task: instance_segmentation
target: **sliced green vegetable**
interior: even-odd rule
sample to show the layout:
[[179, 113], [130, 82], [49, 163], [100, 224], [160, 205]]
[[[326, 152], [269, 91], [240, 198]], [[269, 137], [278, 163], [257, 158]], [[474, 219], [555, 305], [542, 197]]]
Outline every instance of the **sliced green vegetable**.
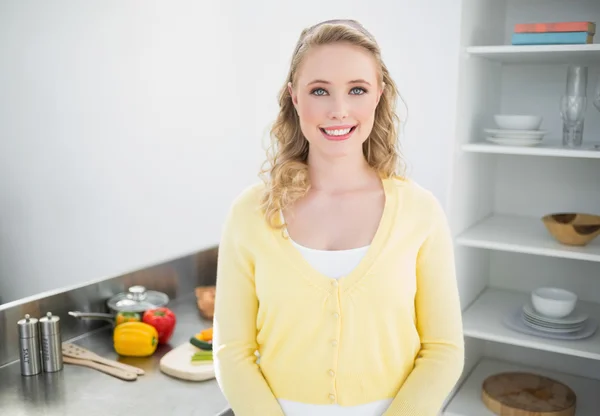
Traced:
[[191, 337], [190, 339], [190, 343], [201, 350], [212, 351], [212, 343], [205, 341], [200, 340], [195, 337]]
[[194, 353], [191, 358], [192, 363], [193, 362], [204, 361], [211, 361], [213, 360], [213, 356], [211, 351], [200, 351], [195, 353]]

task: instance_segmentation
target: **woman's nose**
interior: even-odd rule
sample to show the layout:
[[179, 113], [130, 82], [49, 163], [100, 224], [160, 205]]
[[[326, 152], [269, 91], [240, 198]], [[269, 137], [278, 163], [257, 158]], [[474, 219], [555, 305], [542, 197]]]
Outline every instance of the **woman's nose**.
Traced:
[[329, 113], [329, 119], [336, 119], [341, 120], [347, 118], [348, 114], [348, 107], [346, 102], [344, 98], [332, 99], [331, 107]]

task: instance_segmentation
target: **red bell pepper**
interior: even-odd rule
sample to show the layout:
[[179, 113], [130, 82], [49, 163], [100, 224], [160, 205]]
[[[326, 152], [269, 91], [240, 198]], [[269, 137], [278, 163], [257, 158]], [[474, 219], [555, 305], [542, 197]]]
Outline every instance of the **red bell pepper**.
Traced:
[[143, 322], [152, 326], [157, 330], [159, 336], [158, 340], [159, 344], [166, 344], [173, 334], [176, 324], [176, 316], [169, 308], [164, 307], [157, 308], [145, 311], [142, 318]]

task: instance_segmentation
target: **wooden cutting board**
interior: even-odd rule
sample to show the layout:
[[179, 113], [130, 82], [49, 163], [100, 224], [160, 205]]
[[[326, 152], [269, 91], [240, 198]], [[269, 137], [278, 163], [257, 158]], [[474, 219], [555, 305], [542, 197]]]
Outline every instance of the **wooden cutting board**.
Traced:
[[508, 372], [493, 375], [484, 380], [482, 388], [482, 399], [487, 408], [498, 415], [511, 416], [575, 416], [576, 396], [572, 389], [566, 385], [556, 380], [536, 374], [521, 372]]
[[176, 378], [193, 381], [203, 381], [215, 378], [214, 366], [212, 361], [195, 364], [191, 364], [191, 356], [196, 352], [200, 350], [188, 342], [173, 349], [163, 356], [160, 361], [160, 368], [162, 372]]

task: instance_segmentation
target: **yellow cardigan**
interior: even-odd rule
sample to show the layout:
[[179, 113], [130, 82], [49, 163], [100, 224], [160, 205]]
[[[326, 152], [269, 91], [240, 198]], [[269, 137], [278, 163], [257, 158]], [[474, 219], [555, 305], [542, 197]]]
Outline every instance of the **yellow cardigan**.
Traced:
[[[384, 416], [435, 416], [463, 372], [464, 350], [461, 315], [451, 237], [442, 208], [431, 193], [409, 179], [391, 178], [382, 180], [386, 197], [382, 218], [370, 247], [359, 265], [349, 274], [337, 280], [326, 277], [312, 268], [283, 233], [268, 226], [259, 207], [259, 199], [264, 187], [261, 183], [249, 187], [235, 200], [227, 217], [219, 250], [216, 291], [213, 347], [217, 381], [236, 416], [260, 416], [283, 415], [277, 398], [313, 404], [334, 404], [352, 406], [389, 398], [394, 398]], [[261, 355], [258, 364], [254, 353]]]

